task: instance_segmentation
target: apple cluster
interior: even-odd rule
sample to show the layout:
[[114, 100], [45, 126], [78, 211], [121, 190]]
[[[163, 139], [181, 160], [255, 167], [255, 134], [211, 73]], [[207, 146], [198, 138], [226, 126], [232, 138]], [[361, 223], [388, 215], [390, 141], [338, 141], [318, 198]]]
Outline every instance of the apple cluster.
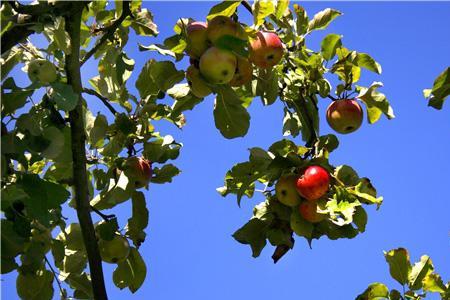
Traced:
[[[187, 70], [186, 75], [193, 94], [197, 97], [202, 98], [212, 93], [212, 89], [213, 85], [222, 85], [227, 84], [232, 87], [236, 87], [244, 85], [248, 83], [252, 80], [254, 66], [265, 69], [271, 68], [280, 62], [284, 52], [283, 44], [276, 33], [264, 31], [259, 31], [253, 36], [248, 35], [241, 24], [226, 16], [217, 16], [206, 23], [195, 21], [189, 23], [186, 28], [186, 39], [187, 43], [186, 52], [190, 57], [190, 65]], [[228, 41], [237, 41], [247, 43], [249, 40], [248, 49], [248, 58], [236, 53], [223, 45]]]
[[278, 181], [275, 187], [276, 195], [277, 199], [283, 204], [292, 207], [297, 207], [301, 216], [306, 220], [312, 223], [317, 223], [325, 219], [325, 215], [318, 212], [318, 208], [326, 202], [321, 199], [329, 191], [330, 176], [327, 170], [320, 166], [314, 165], [315, 166], [310, 166], [304, 170], [303, 174], [299, 175], [294, 175], [282, 176]]

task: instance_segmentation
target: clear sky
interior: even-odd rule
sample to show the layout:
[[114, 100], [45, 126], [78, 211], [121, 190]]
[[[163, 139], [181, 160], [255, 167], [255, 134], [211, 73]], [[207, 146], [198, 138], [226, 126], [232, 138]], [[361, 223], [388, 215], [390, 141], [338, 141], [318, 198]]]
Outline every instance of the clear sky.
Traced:
[[[242, 201], [242, 208], [238, 208], [235, 197], [222, 198], [214, 189], [223, 184], [223, 176], [232, 165], [248, 158], [248, 148], [256, 146], [266, 148], [273, 142], [282, 138], [282, 107], [279, 103], [264, 108], [258, 99], [250, 106], [251, 124], [247, 137], [230, 140], [224, 139], [215, 127], [212, 113], [214, 97], [209, 97], [193, 111], [186, 112], [187, 126], [181, 131], [166, 123], [157, 123], [161, 132], [172, 135], [185, 146], [175, 164], [184, 171], [171, 184], [153, 185], [145, 192], [150, 215], [147, 239], [140, 250], [147, 264], [148, 272], [146, 282], [133, 297], [128, 290], [120, 291], [112, 284], [112, 265], [105, 264], [108, 291], [111, 299], [287, 299], [342, 300], [353, 299], [371, 283], [377, 281], [386, 282], [390, 288], [402, 288], [390, 276], [382, 251], [400, 247], [409, 248], [412, 261], [417, 261], [423, 253], [430, 255], [438, 272], [446, 282], [450, 279], [450, 200], [448, 194], [450, 182], [450, 100], [440, 112], [428, 107], [421, 90], [431, 86], [435, 77], [450, 64], [450, 40], [447, 35], [450, 25], [450, 3], [397, 2], [302, 2], [310, 16], [327, 7], [337, 8], [345, 14], [336, 19], [327, 30], [313, 33], [307, 42], [310, 48], [318, 50], [322, 38], [328, 33], [343, 34], [343, 44], [350, 49], [369, 53], [382, 65], [383, 74], [375, 75], [364, 72], [360, 84], [367, 86], [373, 81], [383, 81], [382, 89], [392, 104], [397, 118], [391, 121], [384, 119], [374, 125], [364, 124], [359, 131], [346, 136], [338, 135], [341, 145], [330, 157], [334, 165], [347, 164], [353, 166], [361, 176], [369, 177], [385, 200], [380, 210], [369, 209], [369, 220], [366, 232], [351, 240], [330, 241], [324, 238], [314, 242], [312, 251], [305, 240], [298, 238], [294, 248], [274, 266], [270, 257], [274, 248], [266, 247], [259, 259], [252, 258], [250, 248], [235, 241], [230, 235], [250, 218], [253, 206], [263, 200], [262, 194]], [[179, 17], [189, 17], [203, 21], [214, 2], [145, 2], [144, 6], [153, 12], [160, 31], [158, 38], [138, 38], [143, 45], [158, 42], [173, 34], [172, 27]], [[129, 57], [136, 60], [135, 73], [129, 82], [130, 90], [135, 92], [133, 81], [149, 58], [170, 59], [154, 53], [137, 51], [137, 38], [133, 35], [126, 49]], [[3, 299], [16, 299], [14, 274], [3, 275], [2, 290]], [[129, 204], [123, 204], [110, 212], [118, 215], [123, 226], [131, 212]], [[94, 61], [82, 68], [84, 83], [96, 74], [96, 65]], [[109, 114], [94, 98], [87, 98], [94, 112], [101, 110]], [[19, 70], [14, 74], [18, 84], [27, 82], [26, 75]], [[240, 8], [240, 20], [251, 23], [250, 14]], [[321, 134], [332, 133], [322, 116]], [[320, 100], [321, 117], [330, 100]], [[177, 65], [185, 69], [188, 63], [186, 58]], [[72, 218], [75, 214], [67, 209], [64, 214]]]

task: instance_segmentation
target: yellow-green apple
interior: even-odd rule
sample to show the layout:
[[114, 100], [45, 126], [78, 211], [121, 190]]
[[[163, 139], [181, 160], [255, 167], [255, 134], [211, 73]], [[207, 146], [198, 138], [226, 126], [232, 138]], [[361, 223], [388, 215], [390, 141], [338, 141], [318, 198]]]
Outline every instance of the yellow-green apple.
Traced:
[[300, 197], [296, 189], [296, 184], [298, 176], [294, 175], [290, 175], [286, 176], [282, 176], [278, 181], [275, 187], [277, 199], [283, 204], [292, 207], [297, 206], [300, 202]]
[[186, 77], [190, 86], [192, 94], [199, 98], [203, 98], [212, 93], [211, 89], [209, 88], [207, 84], [203, 79], [201, 75], [199, 69], [192, 65], [190, 66], [189, 66], [186, 72]]
[[55, 66], [49, 61], [42, 59], [37, 59], [32, 61], [28, 65], [28, 69], [27, 71], [29, 79], [33, 82], [39, 82], [45, 85], [47, 85], [57, 80], [57, 72]]
[[152, 171], [151, 162], [146, 159], [142, 157], [129, 157], [126, 161], [124, 167], [124, 171], [126, 176], [130, 179], [134, 181], [136, 188], [142, 188], [148, 184], [152, 176]]
[[256, 34], [256, 38], [251, 41], [249, 51], [250, 49], [250, 60], [257, 66], [261, 68], [270, 68], [277, 64], [281, 59], [284, 52], [283, 45], [280, 39], [276, 33], [261, 31]]
[[198, 58], [206, 51], [208, 47], [207, 34], [207, 24], [204, 22], [193, 22], [189, 23], [186, 29], [187, 37], [187, 46], [186, 51], [191, 57]]
[[306, 220], [312, 223], [317, 223], [325, 219], [325, 214], [318, 213], [317, 210], [318, 206], [316, 202], [304, 201], [299, 205], [299, 212], [302, 217]]
[[363, 111], [359, 103], [354, 99], [341, 99], [332, 102], [328, 107], [326, 113], [326, 118], [328, 123], [332, 129], [339, 133], [343, 134], [347, 134], [355, 131], [361, 126], [363, 119]]
[[242, 58], [244, 57], [237, 56], [237, 65], [233, 79], [230, 81], [230, 85], [233, 86], [241, 86], [246, 84], [252, 80], [253, 69], [251, 64], [247, 58]]
[[204, 78], [209, 82], [215, 84], [223, 84], [227, 83], [231, 81], [235, 73], [237, 62], [236, 56], [229, 51], [215, 47], [211, 47], [201, 56], [200, 61], [200, 71]]
[[230, 18], [225, 16], [217, 16], [208, 22], [207, 31], [207, 37], [210, 42], [214, 45], [222, 36], [228, 35], [244, 40], [246, 39], [245, 33], [243, 29], [240, 24], [234, 21]]
[[128, 240], [124, 237], [120, 235], [116, 235], [113, 239], [109, 241], [100, 239], [98, 243], [99, 250], [102, 260], [108, 263], [119, 263], [123, 261], [128, 257], [130, 250], [130, 246]]
[[305, 171], [302, 176], [299, 177], [296, 183], [296, 187], [299, 194], [304, 198], [310, 201], [314, 201], [317, 200], [327, 193], [329, 186], [330, 178], [329, 174], [323, 167], [319, 166], [309, 166]]

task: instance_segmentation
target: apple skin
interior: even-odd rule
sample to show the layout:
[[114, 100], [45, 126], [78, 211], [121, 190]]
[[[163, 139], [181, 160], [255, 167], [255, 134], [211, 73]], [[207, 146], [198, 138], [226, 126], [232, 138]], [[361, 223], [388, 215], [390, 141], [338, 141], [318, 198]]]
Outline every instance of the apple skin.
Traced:
[[309, 222], [313, 223], [317, 223], [320, 222], [326, 218], [326, 216], [317, 212], [317, 203], [314, 202], [304, 201], [299, 205], [299, 212], [302, 217]]
[[130, 250], [130, 246], [128, 240], [124, 237], [120, 235], [116, 235], [111, 241], [108, 241], [100, 239], [98, 243], [99, 250], [102, 260], [108, 263], [119, 263], [123, 261], [128, 257]]
[[195, 66], [191, 65], [192, 66], [189, 66], [186, 72], [186, 77], [190, 86], [192, 94], [199, 98], [203, 98], [207, 96], [212, 93], [211, 89], [209, 88], [207, 84], [201, 76], [200, 71]]
[[151, 162], [146, 159], [142, 157], [130, 157], [126, 160], [124, 169], [126, 176], [135, 180], [135, 188], [142, 188], [148, 184], [152, 176], [152, 171]]
[[278, 64], [284, 54], [284, 50], [283, 45], [280, 39], [277, 34], [270, 32], [261, 31], [256, 34], [256, 39], [250, 43], [250, 60], [257, 66], [261, 68], [270, 68]]
[[230, 82], [230, 85], [235, 87], [244, 85], [251, 81], [252, 80], [253, 70], [252, 66], [248, 59], [237, 56], [237, 65], [236, 69], [235, 74]]
[[200, 61], [200, 71], [204, 78], [209, 82], [215, 84], [225, 84], [231, 81], [234, 76], [236, 68], [237, 62], [236, 56], [229, 51], [220, 49], [215, 47], [211, 47], [201, 56]]
[[188, 55], [194, 58], [198, 58], [208, 49], [207, 32], [207, 24], [204, 22], [193, 22], [188, 25], [186, 30], [187, 34], [187, 47], [186, 51]]
[[245, 33], [243, 29], [240, 24], [234, 21], [230, 18], [225, 16], [217, 16], [208, 22], [207, 35], [208, 40], [214, 45], [222, 36], [228, 35], [244, 40], [246, 39]]
[[292, 175], [284, 176], [280, 178], [275, 186], [276, 194], [277, 199], [284, 205], [292, 207], [296, 206], [300, 203], [301, 199], [296, 189], [296, 184], [298, 176]]
[[296, 183], [296, 187], [299, 194], [304, 198], [309, 201], [315, 201], [322, 197], [322, 196], [326, 194], [329, 188], [330, 178], [329, 173], [323, 168], [319, 166], [309, 166], [305, 171], [303, 175], [299, 177]]
[[39, 82], [42, 84], [47, 85], [57, 80], [57, 74], [56, 67], [49, 61], [42, 59], [37, 59], [32, 61], [28, 65], [28, 71], [27, 71], [29, 79], [33, 82]]
[[363, 119], [363, 111], [359, 103], [354, 99], [341, 99], [332, 102], [328, 107], [326, 113], [326, 118], [329, 125], [332, 129], [339, 133], [343, 134], [347, 134], [355, 131], [361, 126]]

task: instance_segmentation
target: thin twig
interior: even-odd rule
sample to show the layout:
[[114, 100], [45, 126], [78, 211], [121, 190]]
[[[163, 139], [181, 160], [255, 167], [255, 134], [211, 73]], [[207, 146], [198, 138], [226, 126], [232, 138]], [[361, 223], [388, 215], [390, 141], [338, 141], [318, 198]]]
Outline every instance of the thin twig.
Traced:
[[246, 8], [252, 15], [253, 13], [252, 8], [248, 1], [244, 0], [240, 3], [245, 7], [243, 8]]
[[338, 100], [338, 98], [336, 98], [330, 95], [327, 95], [328, 98], [334, 101]]
[[116, 116], [117, 112], [114, 107], [110, 104], [108, 98], [105, 97], [101, 95], [96, 91], [92, 89], [84, 88], [83, 91], [83, 93], [89, 94], [95, 96], [101, 100], [104, 104], [110, 111], [114, 116], [115, 114]]
[[108, 221], [114, 218], [115, 218], [117, 217], [113, 214], [109, 215], [103, 213], [99, 210], [93, 206], [91, 204], [91, 210], [97, 214], [101, 217], [106, 221]]
[[52, 266], [46, 256], [44, 256], [44, 258], [51, 271], [52, 272], [54, 277], [57, 282], [59, 289], [61, 293], [61, 295], [64, 295], [63, 289], [61, 285], [61, 281], [60, 283], [58, 276], [57, 278], [57, 274]]
[[100, 39], [98, 43], [88, 52], [86, 54], [81, 60], [80, 65], [82, 66], [91, 56], [95, 54], [98, 49], [109, 39], [111, 38], [116, 30], [120, 25], [128, 16], [132, 16], [131, 10], [130, 7], [130, 1], [123, 1], [122, 4], [122, 12], [119, 18], [114, 21], [111, 25], [103, 29], [105, 33]]

